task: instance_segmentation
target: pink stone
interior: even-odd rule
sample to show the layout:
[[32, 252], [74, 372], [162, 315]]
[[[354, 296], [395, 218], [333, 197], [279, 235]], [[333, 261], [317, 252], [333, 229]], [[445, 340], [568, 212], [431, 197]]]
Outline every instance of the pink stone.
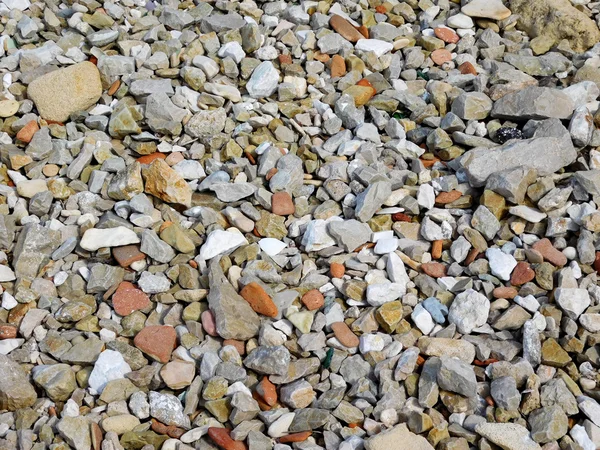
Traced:
[[201, 321], [203, 328], [205, 332], [212, 336], [217, 337], [218, 335], [216, 329], [216, 323], [212, 311], [206, 309], [201, 315]]

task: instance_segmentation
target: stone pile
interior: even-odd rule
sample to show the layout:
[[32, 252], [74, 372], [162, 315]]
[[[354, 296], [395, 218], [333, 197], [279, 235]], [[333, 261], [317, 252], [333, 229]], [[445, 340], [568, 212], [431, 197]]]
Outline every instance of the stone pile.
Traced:
[[0, 0], [0, 450], [292, 450], [592, 450], [600, 447], [600, 29], [600, 2], [570, 0], [275, 0]]

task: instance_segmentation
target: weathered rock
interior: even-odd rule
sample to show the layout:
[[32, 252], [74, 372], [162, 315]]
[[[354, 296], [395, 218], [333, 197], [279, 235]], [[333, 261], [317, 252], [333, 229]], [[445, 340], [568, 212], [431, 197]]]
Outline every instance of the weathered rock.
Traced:
[[0, 354], [0, 409], [11, 411], [32, 406], [37, 399], [37, 395], [33, 387], [29, 381], [26, 373], [17, 362], [13, 361], [7, 356]]

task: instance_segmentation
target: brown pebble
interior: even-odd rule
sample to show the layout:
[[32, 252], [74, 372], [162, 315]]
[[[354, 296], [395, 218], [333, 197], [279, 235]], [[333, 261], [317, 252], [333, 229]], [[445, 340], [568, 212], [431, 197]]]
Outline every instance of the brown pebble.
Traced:
[[164, 364], [169, 361], [172, 351], [175, 349], [177, 337], [175, 329], [170, 326], [153, 325], [144, 327], [134, 338], [134, 345], [143, 352], [150, 356], [154, 359]]
[[279, 439], [279, 442], [283, 444], [286, 443], [302, 442], [307, 440], [312, 434], [312, 432], [310, 431], [303, 431], [305, 432], [300, 432], [284, 436]]
[[264, 402], [270, 406], [276, 405], [278, 398], [276, 388], [274, 384], [266, 376], [256, 385], [256, 391], [264, 401]]
[[400, 213], [395, 213], [391, 216], [393, 221], [396, 222], [400, 221], [401, 222], [411, 222], [411, 217], [403, 213], [399, 212]]
[[453, 190], [449, 192], [441, 192], [435, 199], [435, 203], [438, 204], [442, 205], [451, 203], [457, 200], [463, 195], [461, 191], [455, 190]]
[[57, 175], [60, 169], [58, 165], [52, 164], [46, 164], [42, 170], [43, 174], [48, 177], [52, 177]]
[[118, 79], [112, 83], [107, 92], [107, 93], [109, 96], [113, 96], [117, 91], [119, 88], [121, 84], [121, 81]]
[[36, 132], [40, 130], [40, 128], [36, 120], [31, 120], [17, 133], [16, 138], [20, 141], [24, 143], [30, 143], [32, 139]]
[[272, 209], [272, 213], [277, 215], [284, 216], [294, 214], [295, 210], [295, 207], [290, 194], [284, 191], [273, 193], [271, 201]]
[[465, 265], [469, 265], [470, 264], [476, 259], [479, 254], [479, 252], [476, 248], [472, 248], [466, 258], [464, 262]]
[[7, 339], [12, 339], [17, 337], [17, 327], [13, 326], [14, 325], [1, 324], [0, 327], [0, 340]]
[[600, 252], [596, 252], [596, 256], [595, 258], [594, 265], [593, 265], [596, 272], [600, 273]]
[[446, 43], [457, 43], [461, 38], [452, 30], [448, 28], [442, 27], [436, 27], [434, 31], [435, 36], [440, 39]]
[[142, 290], [132, 286], [131, 283], [126, 282], [122, 282], [112, 297], [112, 301], [113, 307], [116, 313], [123, 317], [128, 315], [135, 311], [145, 309], [151, 304], [148, 295], [142, 291]]
[[330, 69], [332, 78], [343, 77], [346, 73], [346, 66], [345, 61], [343, 57], [339, 55], [334, 55], [331, 61], [331, 65]]
[[304, 294], [302, 297], [302, 302], [308, 310], [315, 310], [321, 308], [324, 304], [324, 296], [320, 291], [316, 289], [312, 289]]
[[117, 247], [112, 247], [112, 254], [115, 259], [120, 266], [125, 268], [129, 267], [133, 263], [139, 261], [144, 260], [146, 255], [140, 251], [139, 246], [134, 244]]
[[293, 61], [290, 55], [288, 54], [282, 54], [278, 56], [278, 58], [280, 65], [283, 65], [292, 64]]
[[330, 20], [329, 25], [340, 35], [347, 40], [354, 43], [361, 39], [365, 38], [349, 21], [342, 17], [336, 14], [333, 14]]
[[333, 278], [341, 278], [344, 276], [345, 272], [345, 267], [342, 263], [331, 263], [330, 268], [330, 273]]
[[531, 281], [535, 278], [535, 272], [528, 263], [524, 261], [518, 262], [513, 271], [510, 280], [511, 284], [515, 286], [519, 286]]
[[463, 62], [458, 68], [462, 75], [463, 74], [470, 74], [477, 75], [477, 71], [473, 64], [467, 61]]
[[493, 297], [499, 299], [511, 299], [515, 298], [518, 294], [518, 293], [517, 289], [511, 286], [512, 287], [498, 287], [493, 290], [492, 293]]
[[535, 243], [532, 248], [542, 254], [545, 260], [556, 266], [562, 267], [567, 264], [567, 259], [565, 255], [553, 246], [550, 240], [546, 238], [544, 238]]
[[212, 441], [220, 447], [225, 450], [246, 450], [247, 448], [245, 443], [241, 441], [236, 441], [232, 439], [230, 435], [231, 431], [225, 428], [211, 427], [208, 430], [208, 435]]
[[359, 338], [352, 331], [345, 322], [337, 322], [332, 324], [331, 323], [331, 328], [339, 342], [343, 345], [350, 348], [357, 347], [359, 344]]

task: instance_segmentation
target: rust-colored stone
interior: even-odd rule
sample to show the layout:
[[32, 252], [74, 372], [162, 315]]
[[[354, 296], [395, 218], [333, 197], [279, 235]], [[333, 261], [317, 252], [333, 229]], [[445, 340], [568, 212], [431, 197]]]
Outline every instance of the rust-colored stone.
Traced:
[[440, 259], [442, 254], [443, 245], [443, 241], [441, 240], [434, 240], [432, 244], [431, 254], [433, 259]]
[[156, 152], [149, 155], [144, 155], [137, 159], [137, 161], [141, 164], [151, 164], [154, 160], [159, 159], [166, 159], [166, 155], [164, 153]]
[[492, 291], [492, 295], [496, 298], [501, 299], [499, 298], [506, 299], [511, 299], [515, 298], [518, 294], [518, 292], [516, 288], [512, 287], [497, 287]]
[[168, 362], [172, 352], [176, 345], [176, 333], [174, 328], [170, 326], [152, 325], [154, 326], [147, 326], [140, 331], [134, 338], [134, 343], [137, 348], [154, 359], [164, 364]]
[[339, 55], [334, 55], [331, 60], [331, 64], [330, 69], [332, 78], [343, 77], [346, 73], [346, 66], [345, 61], [343, 57]]
[[12, 339], [17, 337], [17, 327], [16, 327], [12, 325], [4, 324], [0, 324], [0, 340], [7, 339]]
[[146, 255], [139, 250], [139, 245], [132, 244], [119, 247], [112, 247], [112, 254], [115, 259], [120, 266], [125, 268], [129, 267], [133, 263], [139, 261], [144, 260]]
[[256, 392], [263, 400], [267, 405], [272, 406], [276, 404], [278, 399], [276, 388], [274, 384], [265, 375], [256, 387]]
[[121, 84], [121, 82], [119, 78], [112, 83], [107, 92], [108, 96], [112, 96], [116, 93], [119, 88]]
[[452, 56], [451, 52], [443, 48], [439, 49], [437, 49], [432, 52], [430, 56], [433, 62], [438, 65], [441, 65], [452, 60]]
[[263, 288], [257, 282], [251, 282], [240, 291], [240, 295], [247, 301], [255, 312], [270, 317], [276, 317], [278, 313], [278, 309], [271, 298]]
[[279, 442], [283, 444], [286, 443], [302, 442], [306, 440], [312, 435], [312, 431], [303, 431], [305, 432], [300, 432], [284, 436], [279, 439]]
[[451, 203], [457, 200], [463, 195], [461, 191], [455, 190], [453, 190], [449, 192], [442, 192], [436, 196], [435, 201], [436, 204], [443, 205]]
[[331, 263], [330, 268], [330, 273], [332, 277], [337, 278], [342, 278], [345, 273], [345, 267], [343, 264], [337, 263], [333, 262], [335, 263]]
[[342, 345], [351, 348], [359, 346], [359, 339], [352, 331], [345, 322], [336, 322], [331, 325], [331, 328], [335, 336]]
[[225, 428], [209, 427], [208, 430], [208, 435], [214, 443], [220, 447], [224, 450], [247, 450], [245, 443], [241, 441], [236, 441], [231, 438], [230, 434], [230, 430]]
[[289, 193], [282, 191], [273, 194], [271, 202], [272, 206], [272, 213], [277, 215], [284, 216], [294, 214], [295, 210], [295, 206]]
[[316, 289], [312, 289], [304, 294], [302, 297], [302, 302], [308, 310], [315, 310], [321, 308], [324, 304], [324, 297], [322, 293]]
[[16, 138], [20, 141], [24, 143], [30, 143], [32, 139], [36, 132], [40, 130], [40, 128], [36, 120], [31, 120], [17, 133]]
[[329, 24], [336, 32], [349, 41], [354, 43], [361, 39], [365, 38], [349, 21], [342, 17], [336, 14], [333, 14], [330, 20]]
[[292, 64], [293, 61], [292, 60], [291, 56], [288, 54], [280, 54], [278, 57], [278, 58], [280, 65], [283, 65]]
[[446, 43], [457, 43], [461, 38], [452, 30], [448, 28], [442, 27], [436, 27], [434, 31], [435, 36], [440, 39]]
[[127, 282], [122, 282], [117, 290], [113, 295], [112, 299], [113, 309], [121, 316], [126, 316], [135, 311], [149, 307], [151, 303], [147, 294]]
[[440, 278], [446, 276], [446, 267], [444, 264], [437, 262], [431, 262], [429, 263], [425, 263], [421, 264], [421, 268], [425, 274], [435, 278]]
[[411, 217], [404, 213], [400, 212], [398, 213], [393, 213], [391, 217], [394, 222], [399, 222], [397, 221], [404, 222], [410, 222], [412, 221]]
[[535, 243], [532, 247], [533, 249], [538, 251], [543, 256], [545, 260], [556, 266], [562, 267], [567, 264], [567, 259], [565, 255], [553, 246], [551, 242], [548, 238], [544, 238]]
[[477, 71], [473, 64], [467, 61], [463, 62], [458, 68], [462, 75], [463, 74], [470, 74], [477, 75]]
[[232, 339], [225, 339], [223, 342], [223, 346], [231, 345], [231, 346], [235, 347], [237, 351], [240, 355], [244, 355], [245, 353], [245, 345], [243, 341]]
[[512, 273], [510, 280], [511, 284], [515, 286], [519, 286], [531, 281], [535, 278], [535, 272], [528, 263], [524, 261], [519, 261], [516, 266]]

